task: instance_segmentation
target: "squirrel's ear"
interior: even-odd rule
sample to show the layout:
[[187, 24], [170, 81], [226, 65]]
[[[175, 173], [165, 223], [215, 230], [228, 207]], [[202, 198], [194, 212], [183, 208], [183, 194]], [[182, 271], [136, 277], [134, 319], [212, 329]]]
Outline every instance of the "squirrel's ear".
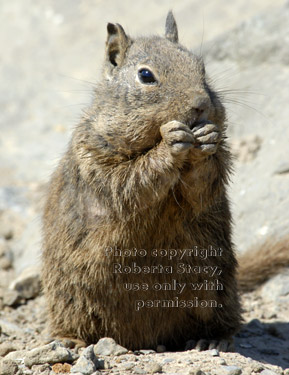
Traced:
[[130, 40], [121, 25], [117, 24], [107, 23], [107, 33], [106, 48], [106, 63], [107, 67], [111, 72], [114, 67], [121, 66], [125, 58], [126, 50], [130, 44]]
[[178, 43], [178, 30], [176, 22], [174, 17], [172, 11], [169, 11], [166, 19], [165, 32], [165, 37], [172, 42], [177, 43]]

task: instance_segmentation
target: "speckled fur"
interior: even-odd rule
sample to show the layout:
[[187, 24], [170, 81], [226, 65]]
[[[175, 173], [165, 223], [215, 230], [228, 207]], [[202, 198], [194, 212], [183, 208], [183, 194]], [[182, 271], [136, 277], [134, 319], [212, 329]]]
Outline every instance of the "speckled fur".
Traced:
[[[48, 304], [51, 333], [55, 336], [69, 337], [93, 344], [103, 336], [113, 337], [117, 342], [130, 349], [153, 348], [162, 343], [169, 348], [183, 348], [188, 339], [229, 339], [240, 327], [240, 306], [236, 283], [236, 261], [231, 236], [231, 216], [226, 190], [231, 168], [231, 157], [226, 144], [226, 129], [225, 110], [217, 94], [208, 82], [202, 58], [194, 55], [177, 42], [175, 25], [167, 25], [167, 38], [154, 36], [130, 39], [118, 25], [110, 26], [103, 76], [96, 88], [93, 104], [73, 133], [68, 149], [52, 177], [48, 191], [43, 221], [43, 285]], [[147, 265], [177, 265], [166, 258], [142, 257], [114, 257], [106, 255], [105, 249], [109, 247], [146, 249], [149, 254], [152, 249], [184, 249], [196, 246], [208, 248], [209, 244], [224, 251], [222, 256], [205, 259], [187, 257], [183, 262], [188, 264], [220, 266], [222, 273], [218, 278], [224, 286], [224, 291], [191, 291], [188, 287], [180, 296], [172, 291], [124, 291], [124, 282], [163, 283], [176, 279], [180, 283], [200, 282], [208, 277], [204, 275], [184, 274], [117, 274], [112, 272], [112, 263]], [[163, 126], [173, 121], [193, 125], [198, 123], [198, 98], [208, 98], [206, 121], [215, 124], [220, 134], [215, 153], [207, 153], [192, 143], [188, 150], [174, 151], [170, 140], [172, 126]], [[135, 300], [169, 300], [176, 296], [184, 300], [201, 299], [216, 300], [223, 308], [146, 308], [136, 311], [134, 307]], [[136, 77], [140, 66], [150, 67], [158, 81], [158, 85], [142, 85]]]

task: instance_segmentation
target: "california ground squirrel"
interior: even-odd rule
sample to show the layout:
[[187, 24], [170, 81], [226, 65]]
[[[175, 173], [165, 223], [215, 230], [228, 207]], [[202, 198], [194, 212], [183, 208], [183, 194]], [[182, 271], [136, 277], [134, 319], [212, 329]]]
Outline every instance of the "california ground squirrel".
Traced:
[[170, 11], [166, 21], [165, 38], [156, 36], [131, 39], [120, 25], [109, 23], [102, 80], [96, 86], [93, 104], [74, 132], [67, 151], [53, 175], [49, 189], [44, 216], [43, 284], [48, 303], [51, 332], [56, 336], [82, 340], [86, 343], [94, 343], [103, 336], [111, 337], [129, 349], [154, 348], [160, 343], [171, 349], [183, 349], [187, 340], [195, 340], [199, 349], [217, 347], [227, 351], [232, 335], [240, 328], [240, 306], [236, 282], [236, 270], [237, 264], [231, 239], [231, 217], [226, 188], [231, 168], [231, 157], [226, 142], [226, 120], [224, 107], [206, 76], [204, 64], [201, 57], [195, 55], [178, 43], [177, 25]]

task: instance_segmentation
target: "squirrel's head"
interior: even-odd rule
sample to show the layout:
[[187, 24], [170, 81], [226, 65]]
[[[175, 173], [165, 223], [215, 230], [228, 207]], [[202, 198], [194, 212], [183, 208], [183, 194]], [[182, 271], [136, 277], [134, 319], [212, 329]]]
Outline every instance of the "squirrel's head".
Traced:
[[[139, 140], [141, 144], [148, 143], [148, 148], [159, 135], [159, 127], [163, 124], [172, 120], [177, 120], [185, 123], [192, 127], [196, 122], [207, 119], [222, 126], [224, 121], [224, 108], [215, 92], [211, 89], [207, 82], [204, 63], [201, 57], [195, 55], [178, 42], [178, 32], [177, 25], [172, 12], [169, 12], [166, 20], [165, 37], [152, 36], [133, 39], [128, 36], [121, 25], [109, 23], [107, 27], [107, 36], [103, 77], [100, 87], [105, 95], [98, 102], [103, 114], [110, 112], [110, 119], [106, 117], [103, 122], [108, 123], [115, 129], [116, 124], [123, 136], [128, 138], [132, 138], [136, 146]], [[101, 91], [96, 95], [101, 96]]]

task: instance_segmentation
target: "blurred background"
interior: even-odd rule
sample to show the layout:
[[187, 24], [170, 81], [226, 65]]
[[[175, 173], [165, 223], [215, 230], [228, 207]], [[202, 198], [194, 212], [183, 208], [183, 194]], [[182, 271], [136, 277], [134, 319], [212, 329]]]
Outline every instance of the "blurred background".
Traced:
[[178, 24], [180, 41], [187, 47], [203, 54], [207, 67], [207, 71], [215, 87], [221, 91], [228, 111], [229, 141], [236, 159], [235, 170], [230, 189], [234, 222], [234, 240], [238, 250], [243, 251], [273, 235], [279, 238], [288, 233], [289, 139], [289, 108], [288, 104], [289, 84], [289, 3], [282, 0], [229, 1], [223, 0], [188, 0], [176, 1], [168, 0], [124, 1], [110, 0], [13, 0], [0, 2], [0, 73], [1, 77], [0, 104], [0, 290], [28, 266], [37, 264], [41, 248], [40, 219], [44, 186], [65, 149], [73, 129], [79, 120], [82, 109], [89, 105], [93, 88], [101, 72], [107, 22], [119, 22], [131, 36], [154, 34], [163, 35], [166, 15], [169, 9], [173, 10]]

